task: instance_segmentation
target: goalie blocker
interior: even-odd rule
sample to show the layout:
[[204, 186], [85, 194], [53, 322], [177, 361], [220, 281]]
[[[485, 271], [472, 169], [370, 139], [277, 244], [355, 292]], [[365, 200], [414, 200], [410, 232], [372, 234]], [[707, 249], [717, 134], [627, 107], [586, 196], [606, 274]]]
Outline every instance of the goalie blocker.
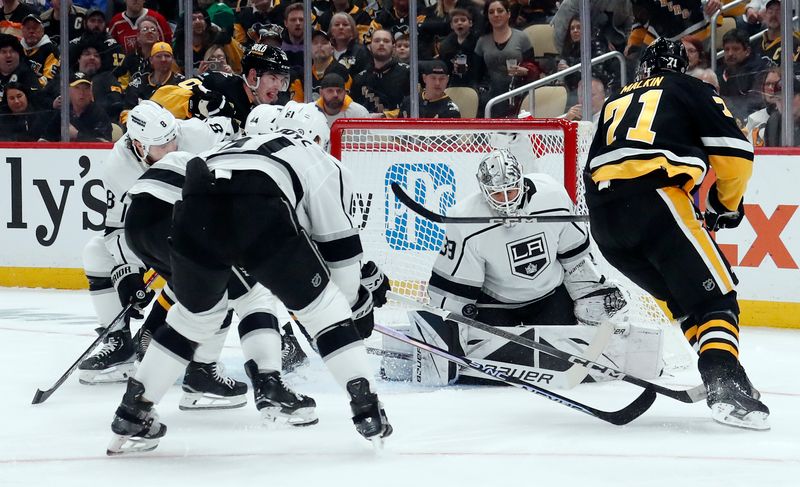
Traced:
[[[410, 311], [408, 334], [427, 343], [459, 355], [493, 365], [508, 375], [536, 384], [553, 388], [570, 388], [566, 372], [572, 366], [567, 362], [507, 341], [479, 330], [465, 326], [426, 311]], [[656, 325], [626, 323], [614, 323], [614, 332], [596, 362], [621, 370], [626, 373], [645, 379], [652, 379], [660, 376], [664, 367], [664, 329]], [[412, 359], [408, 360], [386, 356], [382, 357], [381, 370], [383, 377], [390, 380], [409, 381], [428, 386], [442, 386], [450, 384], [502, 384], [468, 368], [461, 368], [436, 355], [384, 336], [383, 349], [411, 355]], [[594, 339], [598, 327], [579, 324], [575, 325], [543, 325], [506, 327], [507, 331], [551, 346], [575, 355], [583, 355]], [[606, 376], [590, 371], [584, 382], [608, 380]]]

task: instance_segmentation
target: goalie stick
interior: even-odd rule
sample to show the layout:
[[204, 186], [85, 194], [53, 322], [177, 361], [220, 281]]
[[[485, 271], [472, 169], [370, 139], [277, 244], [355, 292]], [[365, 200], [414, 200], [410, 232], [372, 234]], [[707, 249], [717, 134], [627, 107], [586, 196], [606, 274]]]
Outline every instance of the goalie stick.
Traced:
[[[32, 401], [33, 405], [42, 403], [48, 399], [66, 380], [91, 353], [110, 333], [131, 309], [134, 304], [129, 304], [113, 319], [111, 323], [101, 330], [98, 336], [88, 348], [83, 353], [67, 370], [55, 383], [52, 387], [43, 391], [37, 388]], [[152, 284], [159, 275], [154, 271], [145, 283], [145, 290], [149, 289]]]
[[647, 389], [651, 389], [657, 393], [685, 403], [693, 403], [705, 400], [706, 396], [706, 390], [704, 385], [699, 385], [687, 390], [674, 390], [624, 373], [618, 370], [555, 348], [508, 332], [499, 327], [495, 327], [476, 320], [442, 310], [420, 302], [412, 298], [389, 291], [386, 296], [396, 301], [410, 304], [443, 317], [480, 330], [518, 344], [547, 354], [573, 364], [582, 365], [607, 377], [624, 381]]
[[625, 425], [637, 418], [647, 410], [656, 399], [656, 395], [652, 388], [646, 388], [632, 403], [617, 411], [603, 411], [565, 397], [504, 373], [495, 367], [476, 360], [453, 354], [442, 349], [415, 339], [396, 330], [376, 323], [373, 330], [442, 357], [456, 364], [473, 369], [494, 379], [535, 394], [573, 409], [579, 411], [615, 425]]
[[477, 224], [485, 223], [492, 224], [499, 223], [503, 224], [526, 223], [571, 222], [588, 221], [588, 215], [530, 215], [508, 216], [486, 217], [449, 217], [429, 210], [409, 196], [397, 183], [392, 183], [391, 188], [396, 197], [405, 205], [413, 211], [426, 219], [437, 223], [446, 224]]

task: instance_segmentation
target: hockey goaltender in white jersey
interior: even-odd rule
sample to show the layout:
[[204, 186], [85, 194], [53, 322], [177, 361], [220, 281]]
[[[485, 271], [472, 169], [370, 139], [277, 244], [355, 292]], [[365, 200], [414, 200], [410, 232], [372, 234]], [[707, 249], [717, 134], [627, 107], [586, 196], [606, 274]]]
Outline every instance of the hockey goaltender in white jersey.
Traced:
[[[616, 284], [607, 280], [597, 269], [590, 254], [591, 244], [587, 227], [583, 222], [505, 224], [499, 223], [447, 224], [445, 241], [433, 267], [428, 287], [431, 306], [497, 326], [509, 327], [507, 331], [580, 355], [594, 339], [598, 325], [607, 320], [615, 324], [614, 335], [601, 349], [604, 354], [596, 360], [641, 377], [657, 378], [663, 366], [661, 329], [625, 321], [626, 299]], [[573, 204], [564, 187], [550, 176], [543, 174], [522, 175], [521, 165], [508, 149], [495, 149], [480, 162], [477, 176], [481, 191], [462, 200], [447, 213], [450, 217], [486, 217], [528, 215], [567, 215], [573, 213]], [[426, 311], [410, 312], [411, 334], [439, 347], [495, 365], [509, 374], [530, 381], [556, 387], [570, 387], [565, 372], [570, 364]], [[410, 367], [402, 368], [397, 361], [385, 360], [383, 370], [387, 378], [408, 379], [431, 385], [444, 385], [450, 383], [486, 383], [484, 376], [467, 369], [461, 370], [447, 361], [422, 350], [400, 349], [392, 343], [393, 350], [415, 354]]]

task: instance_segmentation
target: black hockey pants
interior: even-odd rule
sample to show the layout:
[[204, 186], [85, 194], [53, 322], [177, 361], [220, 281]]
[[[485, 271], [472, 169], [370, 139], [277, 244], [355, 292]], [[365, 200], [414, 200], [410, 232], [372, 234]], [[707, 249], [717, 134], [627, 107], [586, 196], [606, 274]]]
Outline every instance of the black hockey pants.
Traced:
[[201, 159], [195, 158], [188, 163], [182, 201], [175, 206], [171, 236], [172, 285], [178, 299], [190, 312], [197, 313], [211, 309], [224, 296], [231, 273], [231, 266], [238, 266], [269, 289], [291, 310], [304, 309], [316, 299], [329, 281], [328, 271], [316, 248], [298, 222], [293, 208], [275, 182], [263, 172], [240, 170], [229, 172], [230, 179], [216, 179]]

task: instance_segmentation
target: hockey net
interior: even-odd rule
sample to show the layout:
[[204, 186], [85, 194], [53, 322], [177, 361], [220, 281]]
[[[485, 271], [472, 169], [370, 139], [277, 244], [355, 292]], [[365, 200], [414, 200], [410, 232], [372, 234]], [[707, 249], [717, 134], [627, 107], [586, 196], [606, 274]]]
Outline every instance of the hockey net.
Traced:
[[[393, 291], [427, 302], [426, 286], [435, 259], [443, 245], [445, 233], [443, 226], [427, 220], [410, 210], [395, 197], [390, 188], [391, 183], [397, 183], [418, 202], [433, 211], [444, 214], [459, 200], [480, 190], [475, 175], [478, 164], [484, 155], [494, 148], [508, 148], [523, 165], [525, 173], [543, 172], [562, 182], [575, 203], [576, 214], [586, 214], [588, 210], [583, 199], [582, 171], [592, 139], [592, 124], [571, 122], [561, 119], [473, 120], [420, 119], [414, 120], [336, 120], [331, 130], [331, 152], [353, 173], [354, 193], [351, 209], [359, 226], [366, 259], [373, 260], [390, 278]], [[621, 282], [631, 304], [630, 319], [638, 322], [668, 326], [670, 322], [654, 299], [603, 261], [598, 252], [594, 252], [605, 274]], [[403, 305], [391, 302], [376, 312], [378, 321], [385, 323], [408, 322]], [[684, 348], [666, 347], [666, 361], [672, 368], [685, 366]]]

